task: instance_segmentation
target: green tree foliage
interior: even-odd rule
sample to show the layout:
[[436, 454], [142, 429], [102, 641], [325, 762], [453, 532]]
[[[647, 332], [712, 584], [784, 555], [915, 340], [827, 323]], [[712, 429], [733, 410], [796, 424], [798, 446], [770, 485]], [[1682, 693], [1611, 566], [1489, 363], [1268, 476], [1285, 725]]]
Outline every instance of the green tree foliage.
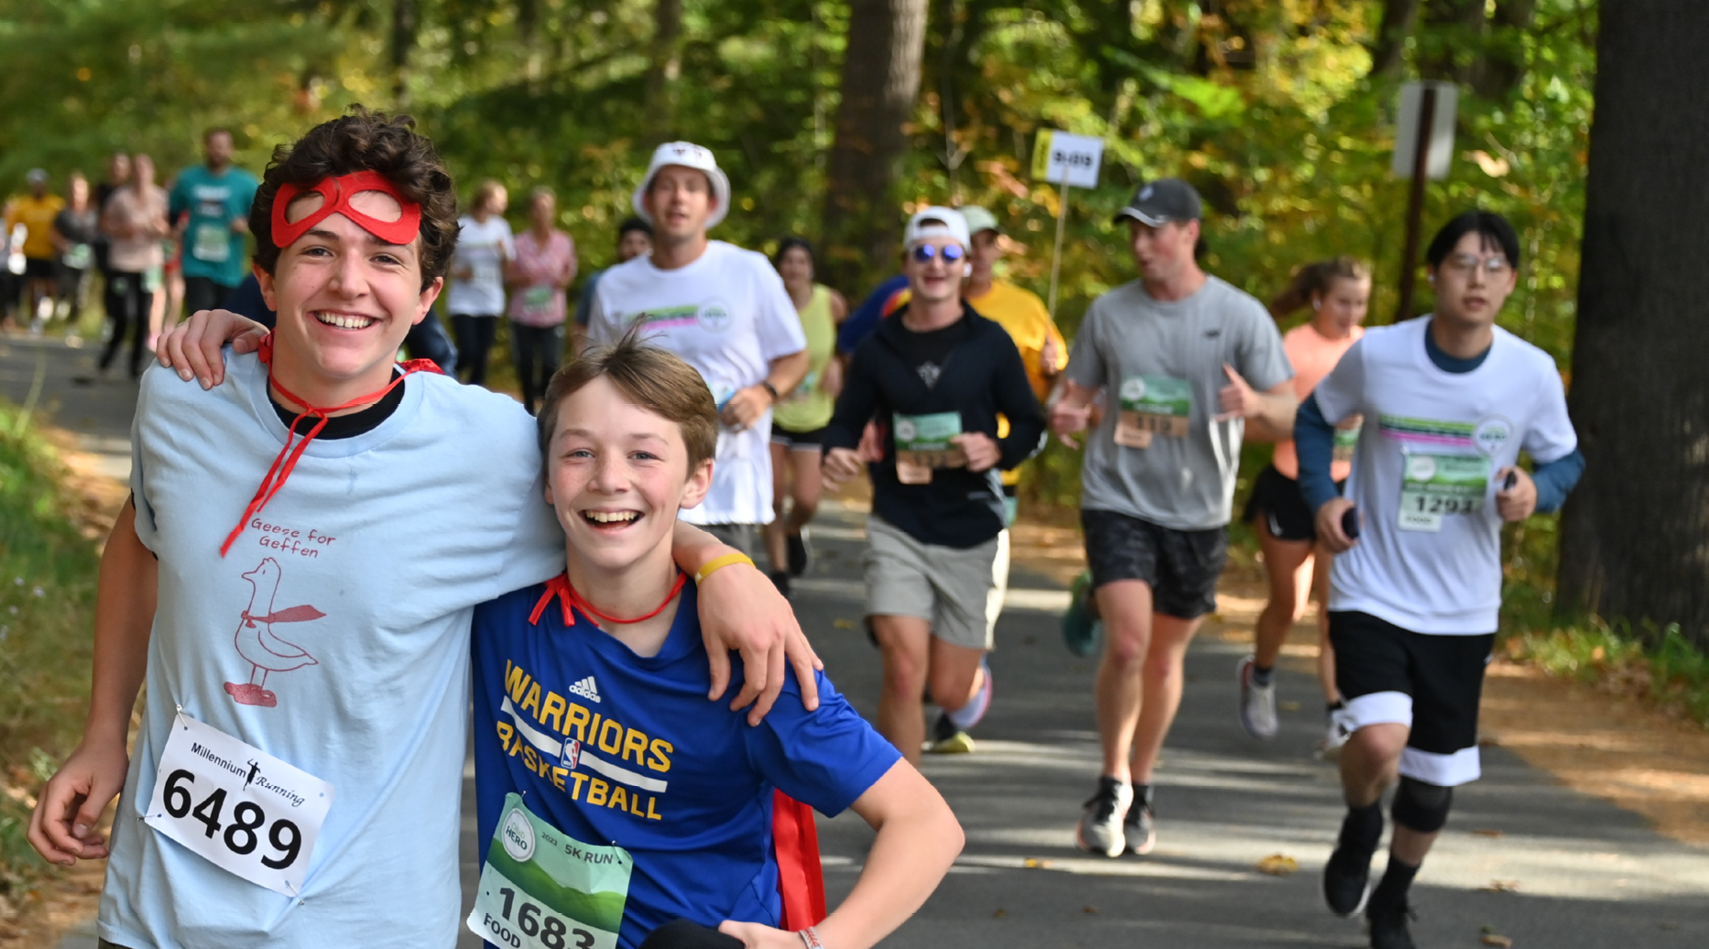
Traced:
[[[1093, 297], [1133, 276], [1124, 233], [1110, 218], [1141, 180], [1170, 173], [1190, 179], [1207, 198], [1208, 269], [1267, 299], [1299, 264], [1343, 252], [1371, 259], [1378, 275], [1371, 320], [1383, 323], [1393, 311], [1407, 190], [1388, 173], [1399, 81], [1429, 74], [1463, 81], [1452, 174], [1428, 190], [1426, 230], [1471, 205], [1507, 213], [1524, 237], [1524, 276], [1502, 321], [1567, 364], [1572, 333], [1595, 32], [1594, 4], [1577, 0], [929, 0], [924, 73], [895, 224], [917, 203], [985, 203], [1009, 228], [1011, 277], [1044, 295], [1060, 194], [1030, 177], [1031, 147], [1040, 128], [1103, 136], [1107, 148], [1101, 187], [1071, 194], [1058, 318], [1070, 332]], [[259, 171], [272, 144], [354, 102], [390, 108], [401, 81], [412, 112], [440, 145], [462, 184], [493, 176], [513, 189], [551, 184], [590, 270], [611, 260], [613, 235], [654, 139], [682, 136], [713, 147], [736, 185], [735, 209], [717, 236], [763, 249], [787, 232], [817, 236], [849, 9], [835, 0], [681, 0], [678, 36], [656, 44], [657, 0], [0, 0], [0, 182], [16, 188], [28, 167], [93, 169], [112, 148], [154, 150], [164, 170], [195, 160], [200, 129], [217, 122], [238, 129], [239, 161]], [[1073, 496], [1072, 458], [1040, 466], [1039, 490], [1065, 501]], [[857, 299], [893, 262], [873, 259], [844, 292]], [[669, 85], [670, 107], [648, 109], [648, 80]], [[1371, 76], [1373, 49], [1399, 57], [1391, 74]], [[414, 20], [394, 31], [400, 10]], [[675, 64], [661, 69], [661, 44]]]

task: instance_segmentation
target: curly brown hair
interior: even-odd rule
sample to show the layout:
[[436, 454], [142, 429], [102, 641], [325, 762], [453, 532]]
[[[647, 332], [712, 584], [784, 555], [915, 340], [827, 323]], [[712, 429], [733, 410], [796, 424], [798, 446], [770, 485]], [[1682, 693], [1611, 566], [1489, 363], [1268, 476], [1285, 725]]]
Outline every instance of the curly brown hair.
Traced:
[[271, 232], [273, 202], [281, 186], [287, 182], [304, 187], [313, 186], [325, 178], [372, 170], [387, 177], [404, 197], [421, 205], [420, 256], [423, 291], [447, 272], [459, 235], [454, 181], [429, 139], [414, 131], [415, 121], [407, 115], [392, 115], [355, 106], [345, 115], [313, 127], [296, 142], [277, 145], [250, 209], [249, 226], [256, 239], [255, 262], [270, 274], [274, 273], [281, 249], [274, 244]]

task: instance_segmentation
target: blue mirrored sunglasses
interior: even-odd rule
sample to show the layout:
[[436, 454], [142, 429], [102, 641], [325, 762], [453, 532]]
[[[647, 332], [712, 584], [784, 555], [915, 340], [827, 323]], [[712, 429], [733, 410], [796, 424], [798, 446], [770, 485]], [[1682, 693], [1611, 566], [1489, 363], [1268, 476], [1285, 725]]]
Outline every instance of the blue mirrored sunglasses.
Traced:
[[967, 254], [961, 246], [952, 244], [940, 248], [927, 244], [922, 244], [913, 248], [912, 257], [918, 263], [925, 264], [930, 263], [939, 253], [946, 264], [958, 262]]

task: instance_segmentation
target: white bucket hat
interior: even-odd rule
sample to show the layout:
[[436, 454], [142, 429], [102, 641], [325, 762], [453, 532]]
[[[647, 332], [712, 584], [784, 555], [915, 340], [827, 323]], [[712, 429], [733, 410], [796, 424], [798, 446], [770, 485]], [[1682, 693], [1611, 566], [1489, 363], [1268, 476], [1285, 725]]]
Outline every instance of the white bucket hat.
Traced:
[[727, 175], [717, 166], [715, 158], [709, 149], [692, 143], [679, 141], [661, 145], [655, 150], [644, 179], [632, 195], [632, 206], [636, 214], [650, 224], [655, 224], [651, 214], [645, 209], [643, 200], [658, 170], [664, 166], [675, 165], [703, 171], [711, 183], [715, 205], [706, 223], [707, 230], [720, 223], [725, 217], [729, 208], [731, 191]]

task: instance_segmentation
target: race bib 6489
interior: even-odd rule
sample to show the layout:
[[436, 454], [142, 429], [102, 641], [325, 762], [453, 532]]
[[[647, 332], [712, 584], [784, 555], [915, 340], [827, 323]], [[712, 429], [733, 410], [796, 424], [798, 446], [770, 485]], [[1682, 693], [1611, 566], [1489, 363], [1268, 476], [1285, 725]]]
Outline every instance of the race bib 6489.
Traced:
[[300, 893], [315, 843], [333, 799], [333, 786], [255, 747], [180, 712], [173, 722], [171, 735], [159, 761], [156, 780], [143, 821], [190, 850], [241, 878], [292, 897]]

